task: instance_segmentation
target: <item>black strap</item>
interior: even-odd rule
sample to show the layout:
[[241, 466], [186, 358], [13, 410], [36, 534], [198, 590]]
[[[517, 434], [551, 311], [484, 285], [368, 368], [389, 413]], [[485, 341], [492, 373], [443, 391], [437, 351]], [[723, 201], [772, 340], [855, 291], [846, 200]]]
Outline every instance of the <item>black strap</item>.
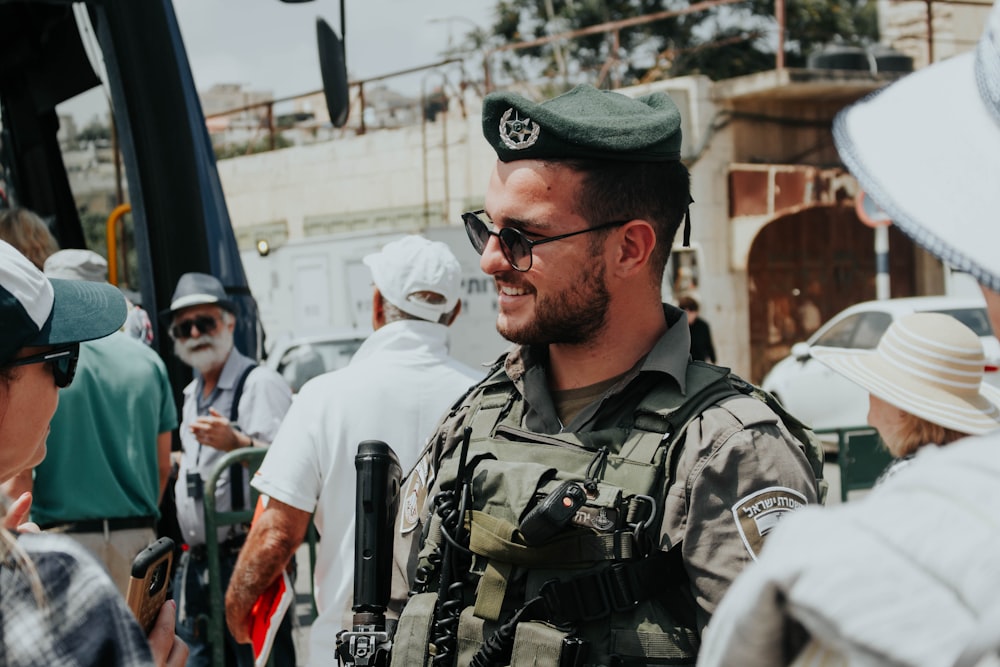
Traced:
[[539, 596], [543, 599], [550, 618], [561, 623], [573, 623], [598, 619], [613, 613], [629, 610], [641, 602], [661, 593], [670, 576], [669, 568], [660, 551], [641, 560], [617, 562], [594, 573], [582, 575], [561, 581], [556, 579], [546, 582], [540, 589]]
[[[246, 501], [243, 488], [243, 467], [241, 463], [235, 463], [229, 468], [232, 504], [232, 510], [239, 510], [245, 508]], [[247, 378], [257, 366], [253, 364], [244, 369], [235, 386], [229, 419], [232, 424], [238, 424], [239, 404]]]

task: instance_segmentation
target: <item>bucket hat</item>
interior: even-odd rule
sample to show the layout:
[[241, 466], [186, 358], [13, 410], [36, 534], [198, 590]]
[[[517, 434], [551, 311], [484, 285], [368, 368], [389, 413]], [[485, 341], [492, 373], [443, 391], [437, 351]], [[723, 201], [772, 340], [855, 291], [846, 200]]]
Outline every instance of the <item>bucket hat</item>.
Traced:
[[109, 335], [120, 328], [126, 317], [126, 303], [121, 293], [111, 284], [69, 280], [49, 279], [24, 256], [11, 245], [0, 241], [0, 360], [0, 365], [9, 362], [20, 349], [27, 346], [57, 346], [97, 339]]
[[981, 341], [973, 331], [951, 316], [938, 313], [915, 313], [899, 318], [889, 327], [874, 351], [815, 346], [809, 351], [813, 357], [883, 400], [922, 419], [962, 433], [981, 434], [1000, 428], [1000, 390], [983, 382], [985, 357]]
[[213, 304], [217, 305], [232, 313], [236, 313], [235, 305], [228, 297], [221, 282], [215, 277], [209, 274], [190, 272], [182, 275], [179, 279], [168, 308], [160, 312], [160, 318], [168, 324], [177, 311], [196, 305]]
[[[380, 252], [365, 256], [362, 261], [369, 267], [375, 285], [386, 300], [404, 312], [419, 318], [434, 322], [454, 309], [460, 297], [461, 281], [461, 266], [448, 246], [442, 242], [432, 241], [417, 235], [410, 235], [386, 244]], [[413, 298], [416, 292], [433, 292], [445, 298], [440, 304], [433, 304]]]
[[1000, 243], [1000, 226], [997, 222], [1000, 198], [1000, 6], [997, 2], [990, 13], [984, 33], [974, 51], [934, 64], [906, 77], [841, 112], [834, 121], [834, 138], [842, 159], [864, 190], [906, 235], [951, 266], [972, 274], [980, 283], [1000, 292], [1000, 262], [996, 251]]

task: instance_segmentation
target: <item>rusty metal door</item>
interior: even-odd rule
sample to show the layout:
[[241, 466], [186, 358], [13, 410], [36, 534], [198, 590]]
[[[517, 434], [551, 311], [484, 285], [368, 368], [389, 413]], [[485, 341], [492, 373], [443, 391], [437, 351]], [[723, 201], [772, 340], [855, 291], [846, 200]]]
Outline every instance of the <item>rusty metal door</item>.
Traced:
[[[761, 230], [751, 246], [748, 265], [752, 378], [757, 383], [775, 363], [786, 356], [794, 343], [806, 340], [819, 326], [841, 310], [855, 303], [876, 298], [875, 281], [874, 231], [860, 222], [852, 208], [840, 205], [812, 208], [774, 220]], [[895, 228], [890, 228], [890, 263], [891, 297], [915, 296], [916, 275], [913, 243]]]

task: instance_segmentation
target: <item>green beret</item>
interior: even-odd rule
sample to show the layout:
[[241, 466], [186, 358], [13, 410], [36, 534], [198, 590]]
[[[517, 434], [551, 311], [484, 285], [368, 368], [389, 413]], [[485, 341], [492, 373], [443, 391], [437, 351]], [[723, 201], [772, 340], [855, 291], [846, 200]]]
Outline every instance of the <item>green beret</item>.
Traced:
[[492, 93], [483, 100], [483, 134], [494, 148], [500, 160], [589, 158], [619, 161], [639, 161], [662, 162], [679, 160], [681, 143], [680, 112], [667, 93], [656, 93], [633, 99], [619, 93], [599, 90], [590, 85], [579, 85], [561, 96], [536, 104], [517, 94], [506, 92]]

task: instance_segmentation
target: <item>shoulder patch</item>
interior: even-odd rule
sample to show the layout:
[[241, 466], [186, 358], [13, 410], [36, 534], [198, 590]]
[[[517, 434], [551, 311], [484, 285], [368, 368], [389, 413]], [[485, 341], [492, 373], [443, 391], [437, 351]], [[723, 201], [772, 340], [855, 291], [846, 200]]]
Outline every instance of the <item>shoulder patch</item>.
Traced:
[[402, 495], [402, 505], [400, 513], [400, 534], [406, 534], [413, 531], [419, 525], [428, 491], [433, 483], [433, 475], [430, 464], [430, 454], [428, 453], [420, 459], [408, 476]]
[[801, 507], [807, 503], [805, 496], [799, 492], [786, 487], [769, 487], [744, 497], [731, 508], [740, 536], [751, 557], [756, 560], [763, 546], [765, 536], [776, 527], [785, 514]]

